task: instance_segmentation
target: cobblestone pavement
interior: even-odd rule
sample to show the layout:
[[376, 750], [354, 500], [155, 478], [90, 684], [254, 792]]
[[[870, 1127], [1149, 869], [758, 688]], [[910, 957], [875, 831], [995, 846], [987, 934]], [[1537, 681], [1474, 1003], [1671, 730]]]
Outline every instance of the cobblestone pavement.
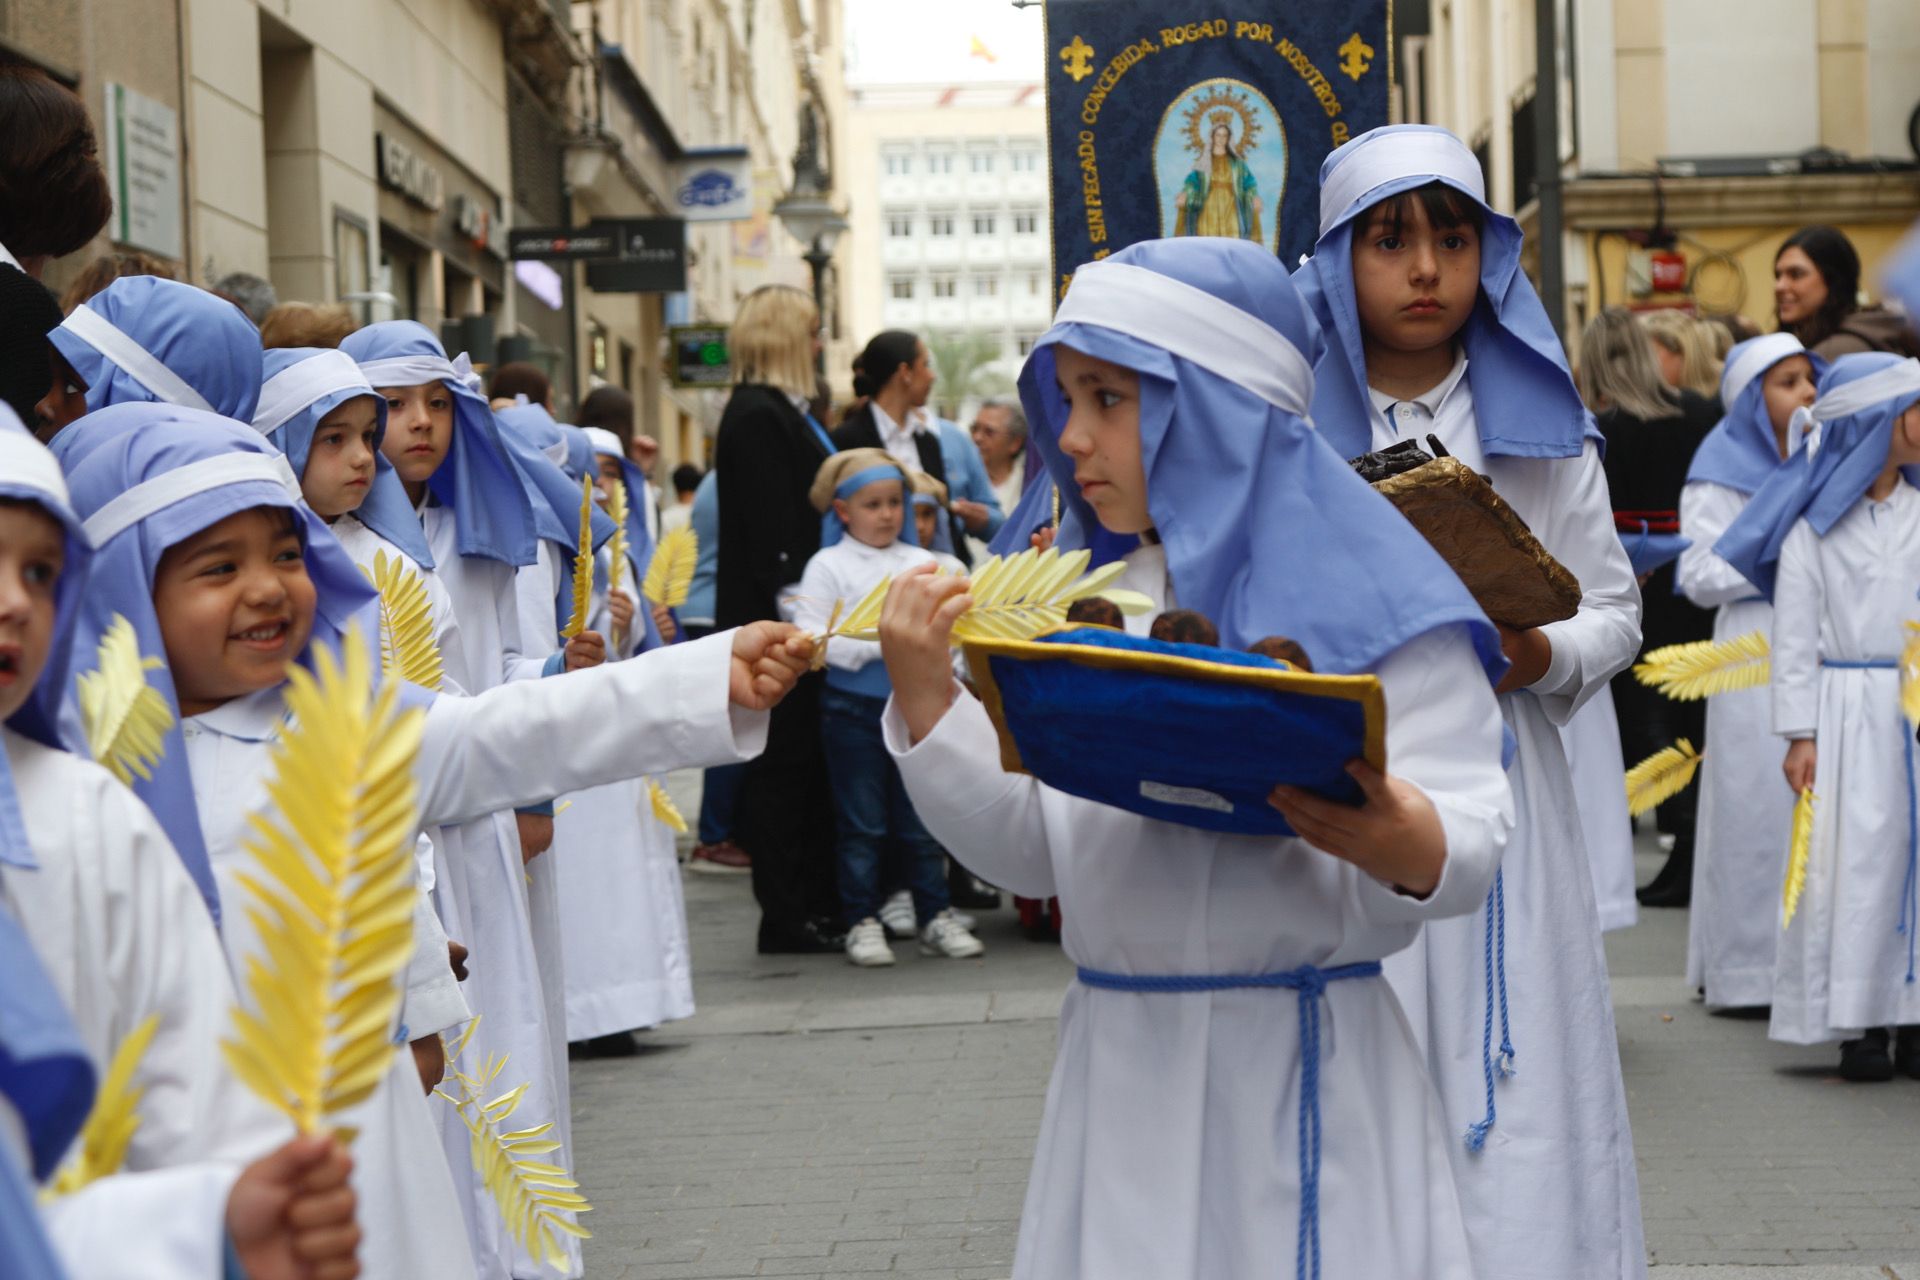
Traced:
[[[635, 1059], [574, 1063], [575, 1133], [581, 1182], [595, 1205], [585, 1259], [592, 1280], [722, 1280], [758, 1276], [839, 1277], [877, 1273], [945, 1280], [1006, 1280], [1053, 1048], [1056, 1010], [1070, 970], [1056, 949], [1025, 941], [1008, 910], [982, 914], [983, 959], [961, 962], [924, 959], [907, 943], [894, 970], [858, 971], [835, 957], [759, 957], [753, 954], [754, 905], [745, 877], [687, 876], [699, 1015], [644, 1035], [649, 1051]], [[1920, 1082], [1845, 1087], [1831, 1074], [1836, 1052], [1769, 1044], [1762, 1023], [1708, 1016], [1683, 987], [1685, 912], [1659, 911], [1609, 940], [1619, 1031], [1639, 1160], [1647, 1239], [1657, 1280], [1920, 1280]], [[1642, 858], [1643, 881], [1658, 859]]]

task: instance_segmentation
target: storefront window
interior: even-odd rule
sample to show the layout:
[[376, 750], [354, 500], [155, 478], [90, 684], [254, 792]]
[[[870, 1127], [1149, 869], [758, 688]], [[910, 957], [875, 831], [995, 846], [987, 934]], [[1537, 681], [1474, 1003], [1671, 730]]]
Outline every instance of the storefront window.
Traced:
[[379, 290], [394, 296], [397, 318], [420, 319], [421, 313], [420, 275], [424, 255], [415, 245], [401, 237], [383, 232], [380, 243]]

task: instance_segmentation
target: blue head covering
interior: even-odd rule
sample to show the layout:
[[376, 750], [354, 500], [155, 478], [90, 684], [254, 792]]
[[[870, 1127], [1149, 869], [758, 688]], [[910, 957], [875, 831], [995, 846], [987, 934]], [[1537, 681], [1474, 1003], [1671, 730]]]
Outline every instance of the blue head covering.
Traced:
[[[1055, 322], [1030, 355], [1019, 380], [1032, 440], [1064, 497], [1055, 546], [1070, 550], [1093, 545], [1100, 526], [1073, 481], [1074, 464], [1058, 447], [1069, 409], [1056, 380], [1056, 346], [1065, 346], [1139, 372], [1141, 445], [1151, 513], [1178, 602], [1214, 620], [1225, 647], [1242, 649], [1274, 633], [1299, 640], [1322, 673], [1359, 673], [1419, 635], [1451, 623], [1468, 626], [1490, 677], [1505, 671], [1496, 631], [1437, 553], [1314, 430], [1306, 415], [1313, 393], [1312, 360], [1322, 350], [1319, 327], [1273, 255], [1248, 242], [1207, 237], [1137, 243], [1103, 261], [1080, 267]], [[1095, 563], [1113, 556], [1095, 547]]]
[[[377, 632], [376, 592], [321, 520], [306, 507], [284, 461], [272, 444], [251, 427], [198, 414], [193, 422], [178, 421], [180, 411], [154, 405], [152, 422], [100, 444], [69, 475], [75, 509], [96, 549], [89, 585], [80, 603], [74, 648], [91, 655], [115, 617], [124, 616], [134, 627], [142, 656], [165, 657], [164, 641], [152, 597], [156, 571], [165, 550], [225, 518], [256, 507], [288, 508], [303, 539], [305, 563], [318, 597], [310, 642], [298, 661], [308, 663], [314, 643], [335, 646], [357, 620], [369, 637]], [[135, 777], [134, 790], [156, 815], [218, 918], [217, 892], [197, 814], [183, 740], [177, 723], [166, 735], [163, 754], [148, 780]], [[171, 672], [164, 666], [148, 674], [152, 684], [166, 698], [177, 722], [180, 707]], [[42, 683], [35, 698], [70, 699], [70, 688], [56, 690]]]
[[[1713, 549], [1772, 599], [1781, 549], [1795, 524], [1804, 517], [1821, 537], [1860, 500], [1887, 465], [1894, 424], [1907, 409], [1920, 402], [1920, 360], [1875, 352], [1840, 356], [1820, 381], [1820, 397], [1811, 411], [1797, 410], [1791, 436], [1804, 424], [1811, 428], [1795, 450], [1765, 481]], [[1908, 483], [1920, 484], [1920, 466], [1904, 469]]]
[[[0, 1055], [0, 1094], [23, 1121], [35, 1178], [43, 1179], [54, 1172], [64, 1151], [82, 1127], [92, 1105], [95, 1081], [93, 1067], [65, 1006], [19, 924], [8, 908], [0, 904]], [[0, 1232], [0, 1241], [12, 1242], [10, 1232]], [[0, 1261], [5, 1259], [7, 1243], [0, 1243]], [[45, 1274], [37, 1272], [6, 1272], [18, 1276]]]
[[[69, 500], [66, 483], [52, 454], [29, 433], [11, 409], [0, 403], [0, 498], [33, 503], [63, 527], [66, 562], [55, 589], [55, 622], [46, 662], [35, 689], [64, 689], [68, 678], [76, 616], [88, 579], [91, 549]], [[0, 750], [0, 863], [23, 867], [36, 866], [5, 752]], [[79, 743], [64, 732], [56, 704], [31, 698], [5, 722], [8, 728], [52, 748], [70, 749]]]
[[1320, 235], [1313, 257], [1293, 274], [1294, 283], [1325, 331], [1327, 350], [1315, 366], [1314, 423], [1336, 450], [1349, 457], [1370, 451], [1373, 418], [1352, 269], [1352, 242], [1356, 222], [1366, 211], [1387, 198], [1439, 181], [1482, 206], [1480, 296], [1458, 337], [1468, 359], [1467, 375], [1484, 450], [1490, 456], [1561, 458], [1580, 455], [1591, 419], [1573, 384], [1559, 339], [1521, 264], [1522, 233], [1517, 223], [1487, 206], [1482, 172], [1472, 152], [1446, 129], [1425, 125], [1398, 125], [1371, 130], [1334, 150], [1321, 165]]
[[128, 401], [172, 403], [246, 421], [252, 417], [260, 393], [262, 350], [258, 331], [238, 306], [194, 286], [147, 275], [120, 278], [76, 309], [47, 336], [87, 385], [86, 400], [89, 411]]
[[[934, 493], [915, 490], [910, 495], [910, 506], [915, 511], [923, 507], [930, 508], [937, 513], [933, 543], [928, 549], [938, 553], [953, 555], [952, 521], [948, 517], [948, 510]], [[903, 529], [902, 537], [918, 545], [917, 525], [910, 521]]]
[[325, 416], [351, 400], [367, 396], [376, 406], [374, 478], [355, 516], [371, 530], [427, 569], [434, 563], [421, 523], [392, 464], [378, 450], [387, 425], [387, 400], [375, 392], [351, 357], [337, 350], [321, 348], [271, 349], [265, 353], [263, 368], [266, 376], [253, 425], [285, 453], [295, 475], [304, 476], [315, 430]]
[[[539, 536], [560, 546], [570, 557], [577, 548], [582, 479], [591, 465], [591, 448], [583, 437], [567, 433], [579, 430], [558, 424], [543, 406], [525, 402], [498, 411], [501, 435], [521, 475], [534, 511]], [[592, 541], [597, 550], [614, 532], [613, 522], [596, 508], [592, 514]]]
[[1810, 359], [1816, 380], [1824, 378], [1828, 367], [1825, 360], [1807, 350], [1796, 336], [1783, 332], [1743, 341], [1729, 350], [1721, 381], [1721, 401], [1725, 408], [1724, 416], [1697, 449], [1687, 475], [1688, 482], [1714, 482], [1751, 496], [1782, 463], [1777, 442], [1764, 400], [1763, 387], [1765, 375], [1782, 360], [1802, 354]]
[[520, 474], [465, 354], [450, 362], [439, 342], [426, 327], [408, 319], [371, 324], [346, 337], [339, 348], [358, 362], [369, 383], [376, 388], [414, 386], [437, 381], [444, 384], [453, 398], [455, 425], [447, 457], [426, 484], [431, 496], [454, 513], [459, 554], [493, 559], [514, 566], [530, 565], [535, 561], [537, 538], [534, 507]]
[[[647, 482], [645, 476], [631, 460], [618, 436], [602, 427], [584, 428], [561, 424], [562, 430], [585, 444], [588, 451], [587, 465], [597, 468], [597, 456], [615, 457], [620, 463], [628, 494], [626, 533], [628, 556], [639, 573], [645, 575], [655, 548], [653, 535], [646, 519], [641, 491]], [[629, 583], [629, 593], [637, 598], [636, 618], [643, 621], [644, 637], [639, 649], [646, 651], [661, 646], [663, 641], [651, 611], [639, 598], [639, 583]]]

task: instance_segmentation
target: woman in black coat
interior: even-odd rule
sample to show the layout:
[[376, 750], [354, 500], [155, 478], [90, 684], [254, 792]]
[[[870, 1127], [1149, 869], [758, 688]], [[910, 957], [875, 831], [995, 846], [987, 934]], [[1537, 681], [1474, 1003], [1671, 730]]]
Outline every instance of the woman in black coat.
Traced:
[[[817, 469], [833, 449], [824, 429], [806, 411], [819, 344], [818, 312], [804, 292], [784, 286], [766, 286], [742, 300], [728, 342], [738, 381], [721, 418], [715, 453], [720, 528], [716, 580], [715, 627], [723, 629], [778, 617], [779, 591], [799, 580], [808, 560], [819, 548], [820, 518], [807, 497]], [[820, 750], [819, 675], [809, 675], [773, 710], [764, 754], [747, 766], [735, 812], [735, 840], [751, 857], [754, 892], [762, 913], [757, 943], [760, 953], [833, 953], [843, 947], [834, 874], [834, 822], [828, 780]]]

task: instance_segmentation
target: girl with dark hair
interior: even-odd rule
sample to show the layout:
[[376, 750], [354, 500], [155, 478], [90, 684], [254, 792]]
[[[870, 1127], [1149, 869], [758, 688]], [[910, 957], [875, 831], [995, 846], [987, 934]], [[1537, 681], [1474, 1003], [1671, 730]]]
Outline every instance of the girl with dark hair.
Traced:
[[1861, 271], [1860, 255], [1845, 234], [1830, 225], [1812, 225], [1798, 230], [1783, 243], [1774, 261], [1774, 291], [1780, 331], [1792, 333], [1813, 353], [1829, 361], [1842, 355], [1878, 350], [1920, 356], [1920, 345], [1901, 317], [1878, 305], [1860, 306], [1858, 300]]
[[92, 125], [79, 98], [39, 69], [23, 63], [0, 61], [0, 263], [16, 265], [38, 280], [50, 259], [72, 253], [93, 238], [112, 215], [112, 199], [99, 159]]

